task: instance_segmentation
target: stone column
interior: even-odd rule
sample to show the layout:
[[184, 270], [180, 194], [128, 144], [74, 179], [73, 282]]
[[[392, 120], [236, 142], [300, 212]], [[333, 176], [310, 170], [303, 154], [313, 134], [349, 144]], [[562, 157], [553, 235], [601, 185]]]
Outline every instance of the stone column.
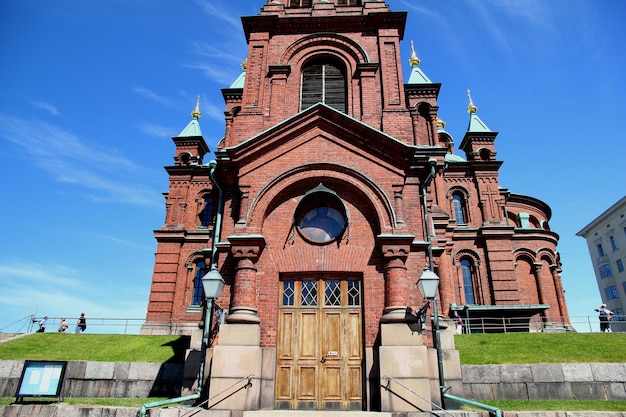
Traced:
[[260, 235], [234, 235], [227, 237], [231, 244], [231, 254], [237, 261], [236, 270], [232, 290], [231, 288], [232, 298], [229, 314], [226, 320], [227, 323], [245, 323], [256, 324], [260, 323], [260, 319], [257, 313], [257, 299], [256, 282], [257, 262], [261, 252], [265, 245], [264, 237]]
[[400, 322], [406, 322], [406, 309], [409, 304], [409, 281], [405, 262], [410, 252], [410, 245], [415, 238], [411, 235], [379, 235], [378, 241], [385, 264], [385, 307], [381, 321], [385, 323]]

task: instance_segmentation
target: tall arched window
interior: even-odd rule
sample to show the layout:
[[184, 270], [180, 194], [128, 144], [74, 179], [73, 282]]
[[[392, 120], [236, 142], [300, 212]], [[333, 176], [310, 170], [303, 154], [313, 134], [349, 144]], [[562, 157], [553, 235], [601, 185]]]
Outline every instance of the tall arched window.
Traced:
[[465, 299], [465, 304], [476, 304], [474, 291], [473, 278], [473, 265], [471, 261], [467, 259], [463, 259], [461, 262], [461, 266], [463, 282], [464, 293]]
[[203, 297], [203, 289], [202, 278], [208, 271], [206, 265], [203, 261], [199, 261], [201, 262], [196, 263], [196, 271], [194, 276], [193, 285], [194, 285], [191, 306], [198, 306], [202, 305]]
[[454, 216], [457, 224], [466, 224], [465, 207], [465, 201], [463, 195], [456, 191], [453, 195], [453, 204]]
[[330, 60], [315, 60], [303, 68], [302, 75], [301, 100], [301, 111], [320, 102], [346, 113], [346, 82], [345, 71], [340, 63]]
[[212, 219], [213, 213], [213, 200], [211, 196], [204, 196], [204, 205], [202, 210], [199, 214], [200, 224], [204, 227], [208, 227], [214, 219]]

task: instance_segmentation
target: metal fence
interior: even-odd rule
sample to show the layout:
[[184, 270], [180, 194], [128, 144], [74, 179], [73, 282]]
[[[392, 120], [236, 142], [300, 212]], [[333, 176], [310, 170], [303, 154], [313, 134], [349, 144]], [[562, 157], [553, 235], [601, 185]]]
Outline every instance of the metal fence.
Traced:
[[[598, 316], [570, 316], [569, 320], [564, 317], [555, 317], [548, 321], [543, 320], [538, 314], [531, 317], [487, 317], [463, 318], [464, 322], [463, 333], [496, 333], [519, 332], [543, 332], [572, 331], [583, 333], [600, 332], [599, 320]], [[611, 322], [612, 331], [617, 332], [626, 332], [626, 316], [615, 316]]]
[[[572, 331], [583, 333], [600, 332], [598, 316], [571, 316], [568, 321], [563, 318], [553, 318], [551, 322], [543, 321], [538, 314], [532, 317], [518, 318], [488, 317], [464, 318], [464, 333], [525, 332]], [[98, 334], [139, 334], [141, 329], [145, 322], [145, 318], [93, 318], [87, 317], [87, 333]], [[9, 333], [27, 333], [36, 332], [39, 327], [38, 323], [44, 317], [28, 316], [0, 329], [0, 332]], [[612, 331], [617, 332], [626, 332], [626, 316], [615, 316], [611, 323]], [[62, 317], [48, 317], [46, 325], [46, 332], [58, 332]], [[178, 326], [174, 324], [163, 324], [163, 334], [178, 334]], [[78, 318], [70, 318], [66, 320], [69, 326], [66, 332], [71, 333], [75, 332]], [[150, 323], [150, 327], [153, 331], [158, 324]], [[188, 326], [181, 325], [181, 329], [188, 329]]]

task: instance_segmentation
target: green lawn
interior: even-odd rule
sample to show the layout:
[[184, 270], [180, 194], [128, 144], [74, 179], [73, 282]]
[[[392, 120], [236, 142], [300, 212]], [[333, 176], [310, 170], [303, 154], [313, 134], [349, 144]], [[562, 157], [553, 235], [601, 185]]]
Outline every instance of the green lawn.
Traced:
[[461, 363], [465, 365], [506, 364], [563, 363], [626, 363], [626, 334], [618, 333], [508, 333], [504, 334], [481, 334], [455, 335], [455, 345], [460, 354]]
[[190, 343], [188, 337], [172, 336], [105, 335], [75, 334], [47, 333], [35, 333], [30, 335], [11, 340], [0, 344], [0, 360], [18, 360], [22, 359], [39, 360], [95, 361], [110, 362], [144, 362], [163, 363], [167, 362], [184, 363], [185, 351]]

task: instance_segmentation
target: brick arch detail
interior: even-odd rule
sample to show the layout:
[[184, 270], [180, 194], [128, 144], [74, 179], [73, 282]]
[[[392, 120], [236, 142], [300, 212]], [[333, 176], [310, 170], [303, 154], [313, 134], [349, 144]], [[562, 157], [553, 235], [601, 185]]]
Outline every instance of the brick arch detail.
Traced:
[[453, 265], [460, 266], [460, 262], [462, 258], [467, 257], [471, 257], [474, 261], [474, 265], [479, 266], [482, 262], [481, 258], [474, 250], [468, 249], [460, 249], [453, 255], [452, 260]]
[[342, 57], [346, 54], [351, 57], [355, 63], [369, 63], [370, 59], [364, 49], [357, 43], [351, 39], [342, 35], [331, 33], [318, 33], [301, 38], [294, 42], [285, 49], [279, 58], [277, 64], [280, 65], [285, 65], [295, 61], [298, 62], [322, 51], [326, 52], [333, 51], [338, 52]]
[[537, 259], [543, 260], [547, 260], [549, 265], [553, 265], [557, 264], [556, 257], [554, 253], [551, 249], [547, 248], [541, 248], [537, 250]]
[[371, 179], [359, 172], [341, 165], [325, 163], [302, 165], [287, 171], [276, 177], [265, 186], [252, 201], [246, 217], [246, 227], [250, 230], [262, 230], [262, 226], [268, 210], [284, 190], [302, 181], [317, 177], [322, 183], [326, 179], [330, 179], [348, 184], [366, 195], [376, 214], [379, 228], [382, 231], [396, 226], [396, 215], [391, 202], [381, 187]]
[[529, 263], [533, 264], [536, 262], [537, 258], [537, 253], [534, 251], [530, 249], [526, 248], [518, 248], [513, 251], [513, 253], [514, 261], [517, 262], [519, 258], [520, 259], [525, 258]]

